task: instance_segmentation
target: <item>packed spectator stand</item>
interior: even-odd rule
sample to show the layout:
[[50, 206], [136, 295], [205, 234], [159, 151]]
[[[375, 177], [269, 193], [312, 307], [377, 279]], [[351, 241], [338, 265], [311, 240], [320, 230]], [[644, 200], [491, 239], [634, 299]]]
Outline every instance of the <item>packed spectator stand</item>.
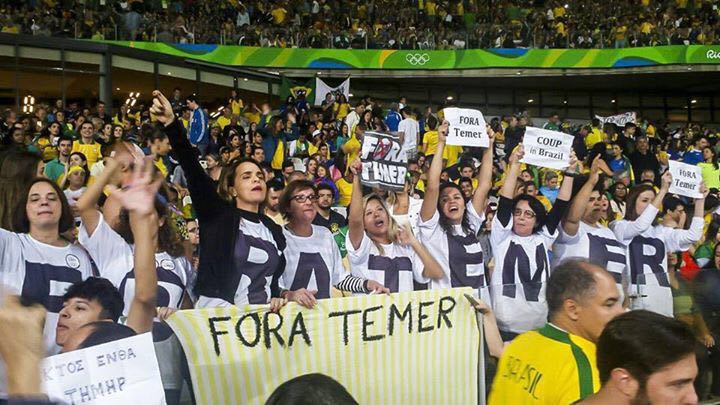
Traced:
[[128, 1], [93, 1], [33, 0], [33, 1], [0, 1], [0, 27], [2, 32], [96, 40], [136, 40], [172, 43], [220, 44], [271, 47], [382, 49], [556, 48], [615, 48], [668, 45], [717, 44], [720, 39], [717, 2], [706, 0], [649, 0], [615, 1], [589, 0], [561, 1], [506, 0], [502, 1], [464, 0], [371, 1], [358, 4], [329, 0], [287, 0], [269, 3], [262, 1], [224, 1], [209, 2], [144, 0]]

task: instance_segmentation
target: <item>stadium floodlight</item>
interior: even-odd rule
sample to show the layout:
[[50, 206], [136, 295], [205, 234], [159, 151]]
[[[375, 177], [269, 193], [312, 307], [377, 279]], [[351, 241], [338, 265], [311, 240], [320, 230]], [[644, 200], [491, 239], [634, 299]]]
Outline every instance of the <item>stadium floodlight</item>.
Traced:
[[566, 3], [564, 6], [565, 9], [568, 9], [569, 8], [569, 4]]
[[453, 100], [453, 96], [449, 95], [446, 97], [446, 100], [451, 101]]
[[530, 98], [532, 99], [528, 99], [527, 102], [529, 103], [533, 103], [534, 101], [534, 99]]
[[353, 93], [348, 93], [348, 97], [350, 97], [350, 98], [354, 96]]
[[120, 91], [121, 90], [118, 86], [116, 89], [116, 91]]
[[248, 81], [248, 78], [243, 78], [243, 81]]
[[568, 100], [564, 100], [563, 103], [563, 104], [567, 104], [568, 102]]
[[697, 103], [697, 99], [692, 99], [691, 102], [691, 104], [696, 104]]

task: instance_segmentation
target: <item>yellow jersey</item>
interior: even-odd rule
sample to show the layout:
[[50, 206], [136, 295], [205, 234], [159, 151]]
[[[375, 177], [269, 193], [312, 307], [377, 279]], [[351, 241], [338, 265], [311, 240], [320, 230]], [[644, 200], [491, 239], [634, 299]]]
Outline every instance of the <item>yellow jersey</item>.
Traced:
[[603, 141], [606, 137], [605, 133], [601, 130], [597, 128], [592, 128], [591, 132], [589, 132], [585, 138], [585, 144], [588, 149], [592, 148], [595, 144]]
[[452, 145], [446, 145], [444, 149], [442, 158], [446, 161], [445, 168], [450, 167], [457, 164], [460, 155], [462, 154], [463, 150], [462, 146]]
[[438, 132], [435, 130], [429, 130], [424, 135], [424, 142], [427, 146], [425, 150], [425, 155], [430, 156], [434, 155], [437, 148], [438, 142]]
[[599, 390], [600, 384], [596, 363], [596, 348], [594, 343], [575, 335], [570, 334], [549, 323], [543, 327], [520, 335], [505, 349], [500, 359], [488, 403], [489, 405], [514, 404], [532, 404], [565, 405], [575, 403]]
[[101, 146], [99, 143], [94, 142], [90, 144], [84, 144], [80, 142], [82, 141], [73, 142], [73, 146], [71, 152], [80, 152], [86, 157], [87, 161], [87, 167], [90, 168], [97, 162], [102, 159]]
[[344, 179], [346, 178], [341, 178], [336, 181], [336, 186], [339, 192], [339, 198], [338, 205], [341, 206], [346, 207], [350, 205], [352, 194], [352, 184]]
[[359, 155], [361, 150], [362, 146], [361, 142], [357, 139], [355, 135], [352, 135], [350, 139], [342, 146], [343, 152], [348, 156], [346, 161], [348, 168], [352, 164]]
[[231, 119], [224, 116], [220, 116], [221, 117], [218, 117], [216, 123], [220, 126], [221, 130], [224, 130], [225, 126], [229, 125], [231, 123]]

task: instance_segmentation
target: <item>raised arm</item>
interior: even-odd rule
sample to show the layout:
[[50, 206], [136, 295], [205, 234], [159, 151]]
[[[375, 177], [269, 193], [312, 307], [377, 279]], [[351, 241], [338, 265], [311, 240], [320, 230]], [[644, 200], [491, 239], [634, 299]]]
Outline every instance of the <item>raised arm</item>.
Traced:
[[134, 236], [135, 243], [134, 256], [135, 292], [130, 307], [127, 321], [127, 325], [139, 334], [151, 331], [154, 317], [156, 316], [157, 287], [158, 283], [157, 272], [155, 265], [155, 253], [157, 248], [158, 224], [158, 219], [154, 204], [157, 192], [162, 182], [161, 177], [153, 181], [153, 164], [150, 158], [136, 163], [131, 184], [124, 189], [115, 191], [116, 194], [123, 206], [129, 213], [130, 226]]
[[156, 90], [153, 93], [153, 104], [150, 111], [164, 127], [174, 152], [177, 157], [186, 177], [188, 186], [193, 202], [193, 206], [200, 220], [208, 218], [225, 209], [227, 204], [219, 197], [212, 181], [200, 164], [197, 154], [182, 130], [182, 126], [175, 119], [170, 102], [160, 91]]
[[549, 213], [546, 221], [545, 226], [549, 233], [554, 234], [567, 209], [572, 193], [572, 189], [574, 181], [574, 177], [579, 171], [579, 163], [573, 151], [570, 164], [566, 172], [555, 203]]
[[519, 144], [512, 152], [508, 160], [509, 164], [506, 169], [506, 176], [502, 187], [499, 194], [500, 196], [496, 218], [503, 226], [507, 226], [512, 218], [512, 201], [515, 195], [516, 182], [520, 172], [520, 161], [524, 154], [524, 150], [522, 144]]
[[524, 154], [524, 148], [521, 142], [512, 152], [509, 161], [509, 165], [507, 168], [506, 176], [499, 194], [501, 196], [511, 200], [514, 198], [518, 177], [520, 173], [521, 160]]
[[480, 170], [476, 177], [478, 180], [478, 186], [473, 195], [472, 203], [474, 208], [477, 213], [482, 213], [485, 208], [485, 203], [489, 192], [492, 186], [493, 153], [494, 137], [495, 136], [494, 132], [488, 124], [487, 128], [487, 132], [490, 139], [488, 148], [484, 152], [482, 158]]
[[562, 222], [563, 226], [563, 231], [568, 235], [572, 236], [576, 235], [579, 227], [579, 224], [593, 190], [598, 183], [600, 170], [599, 165], [601, 161], [599, 154], [592, 162], [589, 176], [587, 180], [576, 196], [573, 199], [567, 214]]
[[423, 202], [421, 207], [420, 216], [421, 221], [425, 222], [430, 220], [436, 212], [438, 203], [439, 196], [440, 178], [443, 167], [442, 157], [445, 145], [449, 125], [448, 121], [444, 121], [438, 128], [438, 142], [436, 152], [429, 169], [425, 186], [425, 193]]
[[104, 169], [92, 184], [89, 185], [87, 189], [77, 201], [76, 207], [79, 212], [83, 225], [87, 232], [88, 236], [92, 236], [99, 222], [100, 214], [97, 209], [97, 203], [103, 193], [104, 188], [111, 183], [114, 176], [122, 170], [128, 170], [135, 158], [133, 151], [129, 150], [126, 145], [121, 143], [113, 155], [105, 160]]
[[350, 169], [353, 174], [352, 194], [351, 199], [350, 210], [348, 214], [348, 235], [352, 244], [354, 249], [359, 249], [365, 232], [363, 217], [364, 219], [362, 189], [360, 179], [362, 168], [362, 164], [359, 158], [351, 163]]
[[626, 221], [618, 222], [623, 226], [613, 226], [612, 229], [617, 239], [622, 242], [627, 241], [643, 232], [651, 226], [658, 212], [662, 206], [662, 202], [668, 191], [672, 180], [670, 172], [663, 173], [661, 187], [659, 191], [656, 195], [651, 205], [647, 207], [643, 213], [636, 219], [632, 221]]

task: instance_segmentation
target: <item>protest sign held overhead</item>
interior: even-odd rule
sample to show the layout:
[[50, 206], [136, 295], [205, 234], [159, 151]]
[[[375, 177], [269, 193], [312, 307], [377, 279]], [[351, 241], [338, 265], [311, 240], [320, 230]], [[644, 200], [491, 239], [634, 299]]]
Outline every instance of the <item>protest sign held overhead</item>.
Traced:
[[470, 287], [383, 295], [349, 297], [318, 301], [315, 309], [307, 309], [291, 302], [278, 313], [270, 312], [267, 306], [227, 307], [178, 312], [168, 320], [185, 350], [197, 404], [262, 404], [279, 385], [295, 377], [310, 373], [322, 373], [340, 382], [360, 404], [462, 404], [477, 403], [480, 337], [474, 308], [469, 305], [463, 294], [472, 294]]
[[407, 171], [407, 155], [402, 152], [402, 145], [396, 136], [386, 133], [368, 131], [364, 133], [363, 145], [360, 156], [363, 166], [361, 177], [362, 184], [373, 187], [380, 187], [384, 189], [400, 191], [404, 189], [405, 178]]
[[529, 164], [559, 170], [568, 168], [572, 151], [572, 146], [574, 137], [571, 135], [555, 131], [532, 127], [526, 127], [523, 143], [524, 147], [524, 157], [521, 162]]
[[166, 403], [159, 369], [154, 349], [151, 332], [83, 349], [48, 357], [43, 362], [41, 372], [42, 380], [45, 391], [51, 400], [61, 403], [76, 404], [120, 404], [139, 403], [153, 405]]
[[604, 117], [597, 115], [595, 117], [600, 120], [603, 125], [607, 123], [611, 123], [621, 128], [622, 128], [628, 123], [636, 123], [636, 112], [626, 112], [626, 113], [614, 115], [612, 116]]
[[668, 192], [694, 198], [701, 198], [700, 186], [702, 181], [702, 169], [696, 166], [672, 160], [669, 160], [669, 170], [672, 176], [672, 181]]
[[450, 123], [446, 144], [451, 145], [478, 147], [489, 147], [489, 139], [486, 128], [486, 123], [482, 113], [477, 110], [458, 108], [446, 108], [443, 110], [445, 119]]

